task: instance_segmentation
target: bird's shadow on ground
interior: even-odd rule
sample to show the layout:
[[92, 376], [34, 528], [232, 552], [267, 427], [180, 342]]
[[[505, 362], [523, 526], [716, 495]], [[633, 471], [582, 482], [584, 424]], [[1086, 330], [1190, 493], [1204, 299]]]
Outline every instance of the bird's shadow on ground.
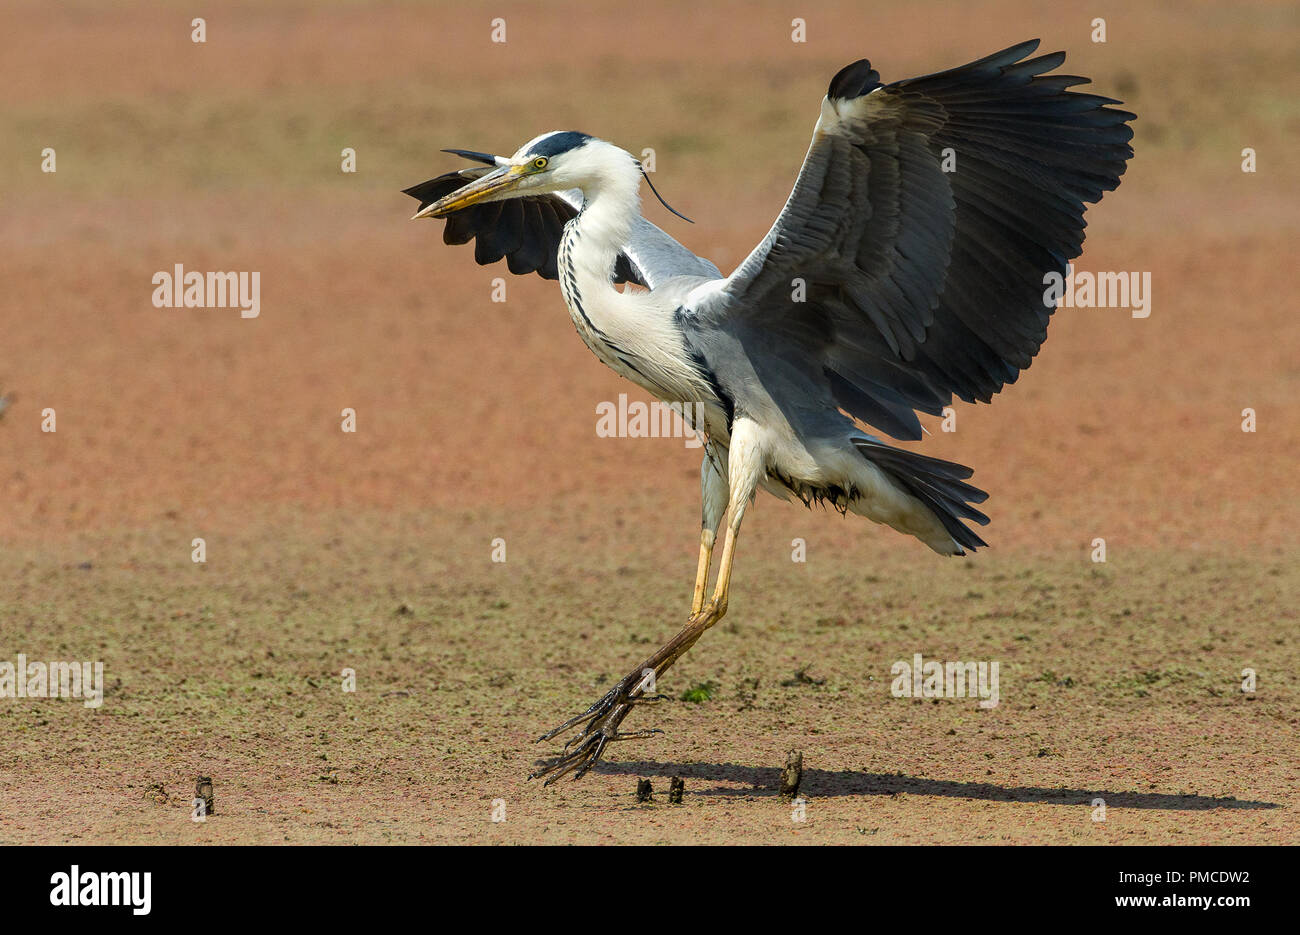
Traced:
[[[799, 794], [811, 797], [853, 796], [908, 794], [992, 801], [1066, 805], [1092, 805], [1094, 799], [1103, 799], [1107, 807], [1189, 811], [1227, 808], [1250, 809], [1269, 809], [1282, 807], [1277, 803], [1188, 794], [1018, 786], [930, 779], [894, 774], [804, 769]], [[645, 761], [601, 762], [592, 771], [612, 775], [635, 775], [639, 777], [673, 777], [745, 785], [749, 788], [737, 788], [731, 785], [689, 790], [693, 795], [742, 796], [778, 796], [781, 770], [732, 764], [692, 763], [660, 763]]]

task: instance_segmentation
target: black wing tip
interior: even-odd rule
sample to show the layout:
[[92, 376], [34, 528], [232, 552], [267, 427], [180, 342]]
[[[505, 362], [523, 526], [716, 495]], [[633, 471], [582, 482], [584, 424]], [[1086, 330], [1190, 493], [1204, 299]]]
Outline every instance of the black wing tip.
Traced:
[[[991, 54], [970, 64], [975, 65], [996, 63], [1002, 65], [1008, 65], [1018, 62], [1037, 51], [1041, 43], [1041, 38], [1030, 38]], [[1043, 58], [1060, 55], [1064, 59], [1064, 51], [1046, 53]]]
[[448, 172], [401, 190], [402, 193], [423, 202], [422, 208], [457, 189], [468, 184], [476, 178], [486, 173], [486, 169], [473, 167]]
[[421, 193], [429, 187], [434, 180], [429, 180], [401, 190], [401, 193], [412, 197], [418, 200], [422, 197]]
[[846, 100], [863, 96], [881, 86], [879, 73], [873, 69], [868, 59], [861, 59], [844, 67], [832, 78], [826, 96], [831, 100]]
[[421, 202], [420, 208], [432, 203], [458, 186], [448, 187], [448, 182], [454, 177], [460, 178], [457, 172], [444, 174], [401, 190], [401, 192]]

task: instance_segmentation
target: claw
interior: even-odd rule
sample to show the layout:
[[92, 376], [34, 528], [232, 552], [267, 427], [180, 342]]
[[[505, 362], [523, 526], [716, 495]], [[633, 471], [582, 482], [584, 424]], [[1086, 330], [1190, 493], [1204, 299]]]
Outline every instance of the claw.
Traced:
[[[535, 743], [550, 740], [560, 734], [594, 719], [616, 701], [618, 695], [622, 687], [622, 682], [584, 712], [575, 716], [557, 727], [539, 737]], [[633, 703], [637, 699], [633, 697], [625, 698], [623, 703]], [[582, 734], [588, 733], [585, 729]]]
[[608, 737], [608, 742], [613, 742], [632, 739], [642, 739], [657, 735], [663, 735], [666, 733], [661, 729], [654, 728], [650, 729], [644, 729], [631, 732], [619, 733], [612, 736]]
[[540, 736], [535, 742], [549, 741], [558, 735], [587, 722], [594, 718], [599, 713], [600, 701], [585, 712], [574, 717], [548, 732]]
[[609, 738], [603, 734], [594, 735], [599, 738], [594, 751], [582, 761], [580, 767], [574, 772], [573, 781], [580, 779], [598, 762], [606, 747], [609, 742]]
[[655, 704], [668, 699], [666, 695], [645, 696], [640, 694], [644, 686], [630, 676], [624, 679], [587, 710], [540, 737], [537, 742], [549, 740], [570, 729], [582, 726], [580, 730], [564, 744], [560, 754], [555, 760], [542, 766], [529, 775], [529, 780], [546, 777], [543, 785], [547, 786], [571, 772], [574, 780], [580, 779], [596, 765], [610, 743], [621, 740], [644, 738], [664, 733], [659, 728], [619, 733], [618, 726], [636, 704]]
[[656, 704], [662, 701], [669, 700], [669, 696], [662, 694], [657, 694], [652, 696], [638, 696], [633, 698], [627, 699], [626, 703], [635, 705], [638, 704], [651, 705]]

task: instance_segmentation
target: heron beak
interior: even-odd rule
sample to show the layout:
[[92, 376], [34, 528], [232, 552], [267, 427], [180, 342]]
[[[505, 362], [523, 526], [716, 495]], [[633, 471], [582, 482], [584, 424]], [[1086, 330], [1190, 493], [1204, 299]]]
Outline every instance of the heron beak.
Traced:
[[428, 217], [439, 218], [486, 200], [500, 200], [495, 197], [515, 189], [526, 173], [526, 167], [507, 165], [485, 175], [418, 211], [412, 219]]

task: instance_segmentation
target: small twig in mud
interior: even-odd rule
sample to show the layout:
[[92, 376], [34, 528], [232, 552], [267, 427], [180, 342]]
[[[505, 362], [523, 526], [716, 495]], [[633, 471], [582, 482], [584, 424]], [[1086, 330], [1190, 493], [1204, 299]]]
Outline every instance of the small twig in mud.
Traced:
[[782, 772], [780, 784], [780, 794], [788, 800], [797, 797], [802, 777], [803, 768], [802, 755], [800, 751], [790, 750], [788, 754], [785, 768]]
[[196, 779], [195, 798], [202, 800], [204, 805], [204, 816], [210, 816], [216, 813], [214, 805], [215, 800], [212, 779], [208, 777], [201, 776]]
[[668, 800], [670, 804], [682, 804], [683, 795], [685, 786], [684, 781], [681, 777], [672, 777], [670, 783], [670, 787]]

